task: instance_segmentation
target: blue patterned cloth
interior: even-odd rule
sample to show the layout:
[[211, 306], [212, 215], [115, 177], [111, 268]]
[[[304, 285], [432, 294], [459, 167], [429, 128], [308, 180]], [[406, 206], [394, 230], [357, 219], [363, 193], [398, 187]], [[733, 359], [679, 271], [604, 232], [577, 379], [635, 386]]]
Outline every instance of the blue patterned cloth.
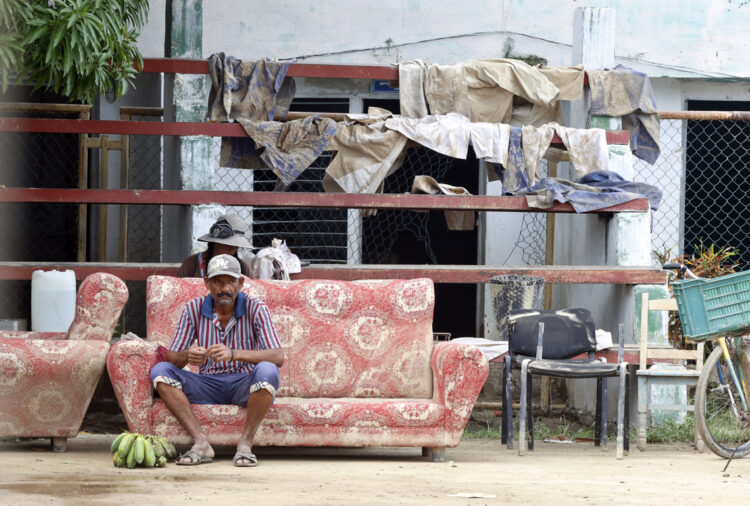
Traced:
[[257, 153], [266, 166], [272, 169], [282, 185], [276, 189], [286, 189], [326, 148], [329, 142], [339, 128], [335, 120], [316, 115], [284, 123], [269, 121], [250, 121], [238, 120], [254, 142]]
[[[234, 120], [273, 121], [275, 116], [286, 117], [296, 90], [294, 79], [285, 75], [291, 62], [274, 62], [267, 59], [255, 61], [243, 61], [223, 53], [219, 53], [209, 56], [209, 69], [212, 85], [209, 95], [207, 115], [208, 120], [218, 122]], [[258, 150], [252, 140], [245, 138], [222, 138], [220, 161], [222, 167], [255, 169], [263, 167]]]
[[660, 125], [653, 92], [648, 76], [618, 64], [613, 70], [587, 70], [591, 100], [589, 112], [591, 115], [610, 116], [622, 116], [623, 127], [630, 132], [631, 149], [634, 155], [650, 164], [654, 163], [660, 155]]
[[275, 116], [286, 117], [296, 90], [294, 79], [285, 75], [291, 62], [274, 62], [267, 59], [254, 61], [243, 61], [223, 53], [218, 53], [210, 56], [208, 60], [212, 85], [209, 95], [207, 115], [209, 121], [224, 121], [241, 119], [250, 120], [273, 120]]
[[525, 160], [522, 148], [522, 127], [510, 126], [509, 148], [506, 168], [499, 164], [489, 164], [496, 172], [502, 182], [503, 188], [503, 194], [515, 194], [529, 188], [529, 183], [525, 168]]
[[526, 195], [529, 206], [540, 208], [549, 208], [556, 202], [570, 202], [576, 212], [589, 212], [623, 203], [640, 198], [648, 198], [650, 207], [653, 211], [657, 210], [662, 197], [662, 191], [655, 187], [644, 183], [626, 181], [619, 174], [609, 171], [595, 171], [573, 182], [557, 178], [544, 178], [525, 192], [519, 192]]

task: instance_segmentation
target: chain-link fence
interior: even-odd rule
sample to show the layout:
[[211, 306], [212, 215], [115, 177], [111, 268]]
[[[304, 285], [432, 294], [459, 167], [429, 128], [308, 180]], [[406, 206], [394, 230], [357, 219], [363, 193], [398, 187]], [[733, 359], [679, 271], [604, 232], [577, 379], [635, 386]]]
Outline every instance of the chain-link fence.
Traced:
[[[77, 261], [77, 226], [78, 206], [73, 204], [21, 203], [0, 203], [0, 261]], [[29, 187], [42, 188], [76, 188], [78, 184], [79, 150], [80, 136], [76, 134], [52, 134], [17, 132], [0, 132], [0, 185], [21, 188]], [[18, 318], [30, 321], [30, 308], [31, 290], [29, 281], [0, 280], [0, 318]], [[80, 117], [78, 112], [28, 111], [17, 109], [0, 111], [0, 116], [6, 117], [74, 119]]]
[[653, 214], [652, 237], [652, 250], [661, 253], [668, 252], [673, 257], [683, 253], [692, 254], [700, 244], [736, 248], [739, 254], [736, 258], [743, 270], [750, 268], [750, 230], [746, 225], [750, 202], [750, 121], [711, 120], [661, 119], [661, 155], [653, 166], [636, 159], [635, 165], [635, 179], [657, 186], [664, 194], [659, 210]]
[[[663, 253], [669, 252], [673, 256], [678, 255], [682, 250], [680, 235], [683, 167], [684, 161], [683, 125], [684, 121], [664, 119], [660, 121], [661, 128], [660, 134], [661, 150], [660, 155], [654, 165], [650, 165], [634, 156], [634, 180], [650, 184], [660, 189], [663, 194], [659, 209], [652, 213], [652, 228], [651, 241], [652, 251]], [[657, 262], [656, 257], [652, 257], [655, 266]]]
[[[750, 175], [745, 168], [750, 160], [750, 123], [739, 121], [665, 119], [661, 121], [661, 155], [653, 166], [634, 158], [634, 180], [656, 185], [664, 194], [659, 210], [653, 213], [652, 250], [677, 255], [699, 243], [738, 247], [742, 268], [750, 266], [750, 239], [744, 223]], [[394, 243], [406, 233], [425, 254], [425, 262], [447, 263], [435, 254], [429, 228], [434, 213], [382, 210], [364, 218], [359, 210], [245, 207], [235, 209], [251, 227], [248, 237], [256, 248], [268, 246], [274, 237], [282, 238], [301, 259], [316, 263], [411, 263], [395, 256]], [[9, 239], [0, 244], [0, 261], [73, 261], [77, 260], [79, 206], [66, 204], [0, 203], [0, 234]], [[78, 187], [80, 138], [78, 134], [51, 134], [0, 132], [0, 184], [12, 187], [73, 188]], [[162, 205], [127, 205], [127, 256], [121, 259], [130, 262], [159, 262], [162, 258]], [[128, 186], [133, 189], [164, 189], [163, 137], [134, 135], [128, 137]], [[408, 148], [402, 167], [384, 181], [386, 193], [408, 193], [414, 176], [424, 174], [443, 182], [455, 160], [423, 148]], [[214, 186], [216, 190], [273, 191], [276, 179], [271, 170], [226, 169], [219, 166], [219, 139], [214, 139]], [[531, 265], [545, 264], [546, 216], [542, 213], [526, 213], [522, 219], [522, 231], [514, 241], [524, 263]], [[29, 282], [4, 281], [4, 292], [14, 296], [2, 302], [1, 318], [28, 315]], [[294, 192], [323, 192], [321, 180], [333, 153], [325, 152], [288, 189]], [[133, 314], [124, 317], [140, 321], [139, 308], [143, 307], [144, 283], [130, 282]], [[31, 113], [4, 111], [4, 116], [60, 118], [77, 117], [70, 113]], [[92, 211], [96, 206], [89, 206], [89, 234], [95, 232]], [[94, 168], [89, 176], [91, 188], [99, 185]], [[132, 116], [133, 120], [159, 121], [160, 117]], [[90, 150], [91, 165], [98, 155], [95, 150]]]

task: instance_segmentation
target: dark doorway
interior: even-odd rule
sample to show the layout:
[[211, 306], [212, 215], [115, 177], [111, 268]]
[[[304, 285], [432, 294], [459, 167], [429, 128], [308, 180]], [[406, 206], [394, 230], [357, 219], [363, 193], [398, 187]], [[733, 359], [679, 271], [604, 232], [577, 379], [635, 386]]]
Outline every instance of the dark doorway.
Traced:
[[[448, 230], [443, 211], [420, 212], [410, 211], [379, 211], [376, 215], [363, 219], [363, 263], [370, 263], [464, 265], [475, 265], [477, 261], [478, 236], [476, 229], [468, 231], [454, 231]], [[478, 162], [471, 151], [468, 160], [453, 159], [422, 147], [408, 148], [402, 167], [386, 179], [384, 186], [386, 193], [400, 193], [409, 192], [415, 175], [429, 175], [441, 183], [464, 187], [473, 194], [478, 193]], [[475, 284], [440, 284], [435, 285], [436, 299], [433, 329], [439, 332], [449, 332], [455, 337], [476, 335], [476, 305], [477, 292]], [[398, 99], [367, 99], [362, 101], [364, 113], [371, 106], [383, 108], [396, 114], [400, 112]]]
[[[740, 263], [743, 270], [750, 268], [750, 230], [747, 226], [747, 217], [750, 213], [750, 128], [750, 122], [742, 121], [687, 121], [686, 148], [684, 231], [684, 252], [689, 255], [695, 253], [698, 245], [702, 243], [706, 246], [713, 244], [718, 247], [736, 247], [740, 255], [733, 258]], [[687, 110], [700, 111], [750, 111], [750, 102], [724, 101], [707, 101], [689, 100]]]

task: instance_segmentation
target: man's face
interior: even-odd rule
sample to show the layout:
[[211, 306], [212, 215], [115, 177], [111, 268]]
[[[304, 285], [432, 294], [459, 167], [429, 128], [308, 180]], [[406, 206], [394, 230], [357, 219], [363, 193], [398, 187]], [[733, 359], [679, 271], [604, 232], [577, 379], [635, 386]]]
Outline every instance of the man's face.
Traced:
[[205, 283], [216, 305], [223, 306], [233, 306], [242, 284], [241, 278], [236, 278], [226, 275], [219, 275], [205, 280]]
[[231, 256], [235, 256], [238, 250], [238, 246], [232, 246], [220, 243], [214, 243], [213, 250], [214, 257], [223, 254], [227, 254]]

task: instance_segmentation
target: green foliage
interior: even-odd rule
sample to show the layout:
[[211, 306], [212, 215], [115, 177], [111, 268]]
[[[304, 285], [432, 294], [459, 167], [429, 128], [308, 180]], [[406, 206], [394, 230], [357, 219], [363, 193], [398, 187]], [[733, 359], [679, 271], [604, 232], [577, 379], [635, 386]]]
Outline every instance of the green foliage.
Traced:
[[[593, 440], [595, 435], [595, 424], [585, 427], [581, 427], [567, 420], [565, 416], [560, 416], [557, 421], [549, 419], [535, 418], [534, 425], [535, 441], [542, 441], [548, 439], [583, 441]], [[674, 422], [666, 426], [660, 426], [655, 429], [649, 429], [649, 441], [659, 442], [674, 441], [689, 441], [692, 437], [693, 423], [688, 419], [689, 427], [685, 429]], [[488, 423], [485, 428], [475, 429], [465, 428], [462, 439], [501, 439], [501, 433], [499, 425]], [[608, 426], [608, 436], [611, 442], [616, 440], [616, 424], [611, 422]], [[630, 433], [630, 441], [636, 441], [637, 435], [637, 428], [631, 424]], [[513, 418], [514, 438], [518, 439], [518, 418]], [[654, 436], [650, 434], [655, 431]]]
[[658, 423], [650, 423], [647, 434], [647, 441], [650, 443], [662, 443], [685, 442], [693, 441], [694, 437], [695, 425], [694, 413], [688, 411], [685, 421], [681, 423], [668, 419], [666, 419]]
[[477, 430], [473, 430], [468, 427], [465, 428], [462, 438], [465, 439], [501, 439], [501, 432], [499, 426], [493, 426], [488, 423], [486, 428], [479, 429]]
[[[735, 247], [718, 248], [713, 243], [706, 247], [701, 240], [700, 244], [694, 245], [695, 253], [688, 255], [673, 256], [670, 248], [660, 252], [654, 250], [653, 255], [660, 264], [673, 263], [680, 263], [685, 265], [697, 276], [710, 279], [730, 274], [737, 272], [739, 265], [734, 259], [738, 252]], [[669, 333], [670, 341], [675, 348], [685, 349], [686, 345], [679, 316], [676, 312], [670, 312]], [[675, 277], [675, 273], [670, 273], [668, 277], [668, 288], [673, 297], [672, 282]]]
[[126, 93], [142, 63], [142, 58], [135, 43], [148, 14], [148, 0], [0, 0], [0, 67], [3, 93], [7, 90], [10, 74], [15, 71], [18, 77], [17, 83], [31, 82], [34, 89], [48, 89], [68, 97], [70, 101], [93, 102], [99, 94], [112, 90], [117, 98]]

